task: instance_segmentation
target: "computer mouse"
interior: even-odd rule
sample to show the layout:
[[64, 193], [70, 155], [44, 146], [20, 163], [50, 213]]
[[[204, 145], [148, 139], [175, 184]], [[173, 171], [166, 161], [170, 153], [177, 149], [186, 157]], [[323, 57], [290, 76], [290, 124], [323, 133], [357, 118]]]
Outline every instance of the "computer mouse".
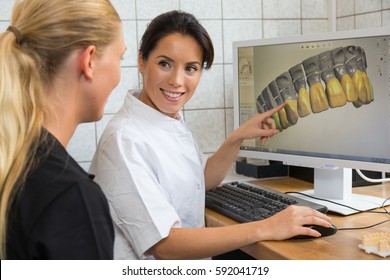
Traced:
[[[317, 231], [321, 234], [321, 237], [328, 236], [335, 234], [337, 231], [338, 230], [336, 226], [332, 224], [331, 227], [325, 227], [317, 225], [305, 225], [305, 227], [309, 227]], [[298, 235], [296, 236], [295, 236], [291, 239], [303, 239], [314, 238], [316, 237], [305, 235]]]

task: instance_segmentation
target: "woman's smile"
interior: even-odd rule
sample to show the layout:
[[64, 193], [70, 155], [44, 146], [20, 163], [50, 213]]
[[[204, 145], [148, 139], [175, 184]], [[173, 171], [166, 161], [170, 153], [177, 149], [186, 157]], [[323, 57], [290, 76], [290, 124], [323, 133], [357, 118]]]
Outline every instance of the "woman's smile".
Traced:
[[161, 90], [164, 96], [168, 101], [173, 102], [178, 102], [181, 98], [183, 94], [184, 96], [184, 92], [175, 92], [169, 91], [162, 89]]

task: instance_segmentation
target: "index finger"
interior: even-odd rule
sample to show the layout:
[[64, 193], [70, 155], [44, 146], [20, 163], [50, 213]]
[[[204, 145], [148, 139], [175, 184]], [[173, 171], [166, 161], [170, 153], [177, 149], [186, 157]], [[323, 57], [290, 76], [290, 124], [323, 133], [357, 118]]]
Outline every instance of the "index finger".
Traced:
[[278, 106], [263, 113], [263, 116], [267, 117], [271, 117], [272, 116], [279, 111], [285, 106], [285, 103], [284, 103], [280, 105], [278, 105]]

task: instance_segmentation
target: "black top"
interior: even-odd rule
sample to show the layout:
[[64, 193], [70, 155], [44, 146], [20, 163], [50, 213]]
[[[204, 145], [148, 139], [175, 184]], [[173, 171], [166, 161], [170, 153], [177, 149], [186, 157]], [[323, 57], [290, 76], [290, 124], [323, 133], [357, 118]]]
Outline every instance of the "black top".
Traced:
[[[23, 187], [19, 191], [19, 195], [12, 206], [8, 223], [7, 240], [7, 259], [55, 259], [60, 260], [69, 259], [87, 259], [92, 260], [113, 258], [113, 251], [114, 231], [107, 201], [99, 186], [93, 182], [91, 177], [84, 171], [53, 136], [49, 134], [46, 141], [39, 150], [38, 157], [42, 159], [37, 168], [32, 171]], [[50, 152], [46, 151], [51, 147]]]

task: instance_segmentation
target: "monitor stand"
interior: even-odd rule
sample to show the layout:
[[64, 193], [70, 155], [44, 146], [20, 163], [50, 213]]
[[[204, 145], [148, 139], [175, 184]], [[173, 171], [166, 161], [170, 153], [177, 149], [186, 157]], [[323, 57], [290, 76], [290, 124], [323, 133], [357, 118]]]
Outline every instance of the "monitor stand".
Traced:
[[[314, 197], [314, 199], [298, 194], [296, 195], [302, 198], [326, 206], [329, 212], [337, 213], [343, 215], [350, 215], [359, 212], [358, 210], [364, 211], [382, 207], [385, 200], [385, 198], [383, 198], [365, 195], [355, 194], [352, 193], [352, 169], [348, 168], [341, 168], [333, 170], [328, 169], [314, 168], [314, 190], [304, 191], [303, 193]], [[359, 210], [352, 209], [340, 205], [339, 204], [347, 205]], [[325, 199], [333, 202], [315, 199], [316, 198]], [[390, 205], [390, 201], [387, 201], [384, 205]]]

